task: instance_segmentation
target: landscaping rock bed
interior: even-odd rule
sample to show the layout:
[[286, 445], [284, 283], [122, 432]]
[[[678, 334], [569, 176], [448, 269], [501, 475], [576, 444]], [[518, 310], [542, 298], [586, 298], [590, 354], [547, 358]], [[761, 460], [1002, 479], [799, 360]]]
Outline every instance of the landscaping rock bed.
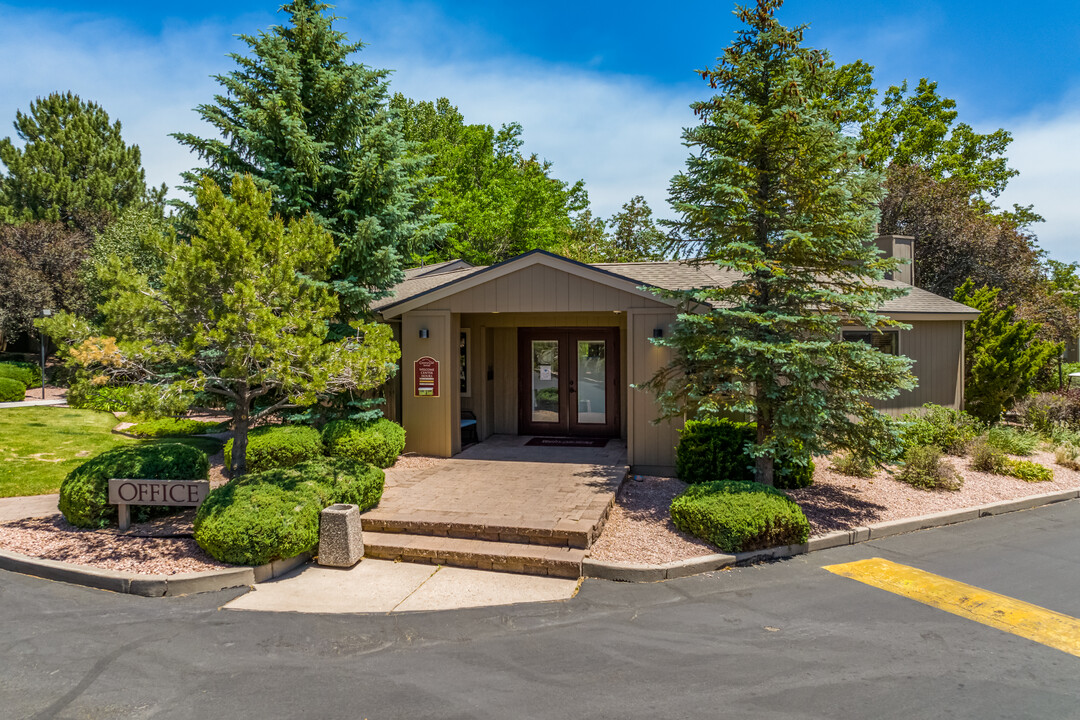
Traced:
[[0, 525], [0, 548], [29, 556], [105, 569], [152, 575], [171, 575], [233, 567], [212, 559], [189, 537], [140, 537], [108, 530], [89, 530], [77, 528], [66, 522], [61, 515], [24, 519]]

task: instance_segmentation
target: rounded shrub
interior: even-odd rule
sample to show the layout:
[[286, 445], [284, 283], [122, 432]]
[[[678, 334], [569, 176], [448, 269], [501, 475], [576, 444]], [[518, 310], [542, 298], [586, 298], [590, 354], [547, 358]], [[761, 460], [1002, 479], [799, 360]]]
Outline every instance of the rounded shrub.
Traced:
[[[246, 456], [248, 472], [256, 473], [275, 468], [290, 467], [306, 461], [319, 458], [323, 453], [322, 437], [318, 431], [309, 426], [265, 426], [249, 431]], [[225, 466], [230, 468], [234, 440], [230, 439], [226, 444], [224, 450]]]
[[372, 423], [362, 424], [347, 420], [338, 420], [328, 423], [323, 430], [323, 440], [328, 455], [372, 464], [380, 468], [391, 467], [405, 447], [405, 430], [401, 426], [386, 419], [381, 419]]
[[925, 490], [941, 490], [956, 491], [960, 489], [963, 483], [963, 477], [958, 474], [952, 464], [945, 460], [941, 449], [933, 445], [909, 447], [905, 452], [903, 460], [903, 467], [897, 475], [897, 479], [917, 488]]
[[[747, 449], [755, 443], [757, 434], [756, 423], [735, 421], [722, 418], [687, 422], [680, 432], [680, 440], [676, 450], [676, 473], [679, 478], [689, 484], [717, 481], [755, 482], [755, 460]], [[801, 463], [791, 460], [778, 462], [774, 475], [774, 482], [777, 487], [785, 489], [795, 489], [810, 486], [813, 482], [815, 465], [811, 457]]]
[[24, 400], [26, 392], [27, 386], [18, 380], [6, 377], [0, 377], [0, 402], [16, 402]]
[[[108, 504], [108, 479], [113, 478], [187, 480], [208, 478], [209, 465], [207, 455], [198, 449], [178, 443], [157, 444], [120, 447], [103, 453], [72, 470], [62, 482], [59, 493], [59, 509], [68, 522], [76, 526], [88, 528], [103, 527], [116, 520], [116, 506]], [[143, 520], [153, 515], [172, 513], [176, 508], [153, 506], [132, 506], [132, 515], [134, 520]]]
[[223, 562], [246, 565], [261, 565], [276, 559], [283, 559], [314, 550], [318, 543], [319, 515], [323, 508], [336, 503], [357, 504], [363, 511], [379, 503], [384, 485], [384, 473], [371, 465], [323, 459], [241, 476], [212, 491], [199, 509], [194, 526], [195, 541], [211, 556]]
[[920, 412], [904, 414], [899, 427], [901, 444], [906, 451], [919, 447], [932, 446], [947, 454], [959, 456], [965, 455], [974, 441], [984, 432], [984, 426], [982, 422], [965, 411], [948, 408], [933, 404], [925, 404]]
[[810, 526], [801, 508], [781, 490], [754, 482], [715, 481], [690, 486], [672, 501], [670, 512], [673, 522], [682, 531], [712, 543], [725, 552], [739, 552], [804, 543], [809, 538]]
[[28, 388], [34, 385], [34, 373], [27, 368], [11, 363], [2, 362], [0, 365], [0, 378], [6, 378], [16, 380]]

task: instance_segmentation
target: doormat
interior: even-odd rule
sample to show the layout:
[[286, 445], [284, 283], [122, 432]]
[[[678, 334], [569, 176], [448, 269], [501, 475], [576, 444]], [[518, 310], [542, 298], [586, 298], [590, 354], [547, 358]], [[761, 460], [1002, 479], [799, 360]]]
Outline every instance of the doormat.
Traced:
[[608, 438], [569, 438], [547, 437], [534, 437], [525, 443], [526, 446], [561, 447], [586, 447], [601, 448], [605, 447], [608, 442]]

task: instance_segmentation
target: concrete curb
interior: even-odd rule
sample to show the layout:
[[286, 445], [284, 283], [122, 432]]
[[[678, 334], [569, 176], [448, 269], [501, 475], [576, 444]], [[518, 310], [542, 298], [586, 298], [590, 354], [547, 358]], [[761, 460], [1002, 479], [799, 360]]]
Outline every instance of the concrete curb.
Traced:
[[586, 558], [582, 564], [582, 576], [625, 582], [654, 582], [708, 572], [733, 565], [744, 565], [761, 561], [777, 559], [869, 541], [906, 533], [964, 522], [982, 517], [1035, 508], [1080, 497], [1080, 490], [1068, 490], [991, 503], [986, 505], [883, 522], [831, 533], [811, 539], [805, 544], [771, 548], [729, 555], [719, 554], [659, 565], [617, 562], [607, 562]]
[[115, 592], [150, 597], [176, 596], [249, 586], [278, 577], [309, 561], [313, 555], [305, 553], [289, 559], [276, 561], [257, 567], [243, 567], [170, 575], [150, 575], [102, 569], [32, 557], [0, 550], [0, 569], [41, 578]]

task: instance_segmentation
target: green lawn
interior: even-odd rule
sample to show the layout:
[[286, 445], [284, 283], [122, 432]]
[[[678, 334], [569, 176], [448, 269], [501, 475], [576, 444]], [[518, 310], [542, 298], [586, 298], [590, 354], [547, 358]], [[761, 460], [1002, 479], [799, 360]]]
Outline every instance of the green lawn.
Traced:
[[220, 442], [207, 438], [165, 438], [142, 441], [114, 434], [110, 431], [120, 422], [109, 412], [46, 407], [0, 409], [0, 497], [25, 496], [57, 492], [64, 477], [75, 467], [106, 450], [123, 445], [144, 443], [179, 442], [197, 447], [210, 455], [218, 451]]

